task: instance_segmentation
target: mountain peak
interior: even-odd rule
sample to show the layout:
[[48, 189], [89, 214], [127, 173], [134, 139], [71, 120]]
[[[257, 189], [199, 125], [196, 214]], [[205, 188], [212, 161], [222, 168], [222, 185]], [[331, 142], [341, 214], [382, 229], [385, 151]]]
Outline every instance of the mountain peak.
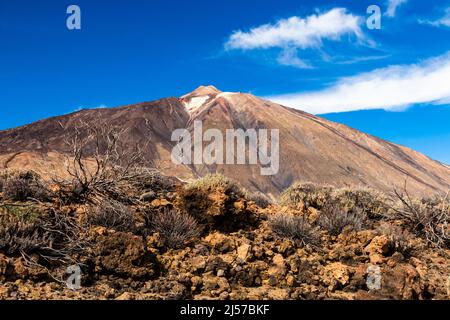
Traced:
[[201, 86], [189, 93], [181, 97], [180, 101], [181, 100], [189, 112], [195, 111], [205, 104], [206, 102], [210, 101], [220, 94], [223, 93], [215, 87], [211, 85], [208, 86]]
[[[116, 130], [124, 130], [123, 139], [124, 146], [132, 146], [143, 141], [150, 141], [145, 157], [167, 175], [174, 175], [184, 180], [210, 172], [219, 172], [238, 181], [247, 189], [260, 191], [266, 194], [277, 195], [296, 180], [330, 184], [339, 187], [366, 186], [382, 191], [401, 190], [408, 179], [408, 191], [413, 195], [432, 195], [436, 193], [446, 193], [450, 186], [450, 168], [411, 150], [362, 133], [348, 127], [256, 97], [250, 94], [238, 92], [221, 92], [213, 86], [202, 86], [176, 101], [168, 99], [138, 104], [139, 108], [129, 107], [87, 111], [45, 120], [27, 126], [0, 132], [0, 167], [11, 169], [30, 169], [50, 177], [53, 171], [63, 172], [65, 155], [70, 151], [66, 146], [66, 138], [77, 130], [76, 125], [81, 122], [94, 127], [100, 119]], [[185, 129], [193, 133], [196, 121], [201, 121], [202, 128], [219, 129], [226, 141], [227, 130], [243, 129], [250, 139], [252, 129], [257, 129], [258, 143], [265, 130], [277, 130], [279, 145], [265, 144], [272, 154], [273, 146], [278, 146], [274, 153], [279, 161], [280, 170], [276, 175], [269, 177], [261, 175], [257, 166], [220, 163], [187, 165], [180, 166], [172, 161], [173, 145], [171, 138], [175, 129]], [[250, 149], [241, 152], [250, 160]]]
[[211, 85], [205, 86], [201, 85], [203, 86], [200, 86], [196, 89], [190, 93], [184, 96], [191, 96], [193, 97], [198, 96], [215, 95], [220, 93], [222, 92], [215, 87]]

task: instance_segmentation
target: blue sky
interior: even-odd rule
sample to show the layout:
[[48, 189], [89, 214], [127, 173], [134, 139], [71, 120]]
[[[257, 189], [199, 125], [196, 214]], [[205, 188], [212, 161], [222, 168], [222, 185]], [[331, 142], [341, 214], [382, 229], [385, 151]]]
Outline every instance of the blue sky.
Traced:
[[[111, 107], [170, 96], [179, 96], [203, 84], [212, 84], [224, 91], [243, 91], [270, 98], [296, 108], [303, 109], [352, 126], [374, 135], [411, 147], [443, 162], [450, 163], [450, 1], [438, 0], [352, 0], [330, 1], [285, 0], [281, 1], [258, 0], [122, 1], [92, 0], [52, 1], [4, 1], [0, 2], [0, 129], [10, 128], [48, 117], [72, 112], [80, 108]], [[74, 3], [81, 8], [81, 30], [67, 30], [66, 25], [66, 8]], [[378, 4], [382, 12], [380, 30], [369, 30], [366, 25], [367, 7]]]

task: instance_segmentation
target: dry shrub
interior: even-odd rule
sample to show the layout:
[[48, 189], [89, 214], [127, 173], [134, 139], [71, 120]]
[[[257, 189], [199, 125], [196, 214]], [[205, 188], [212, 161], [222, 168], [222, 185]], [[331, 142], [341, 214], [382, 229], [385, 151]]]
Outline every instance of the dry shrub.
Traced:
[[132, 185], [140, 190], [163, 191], [161, 192], [168, 191], [172, 191], [175, 186], [174, 180], [170, 178], [161, 174], [158, 170], [151, 168], [147, 168], [143, 167], [134, 169], [135, 173], [135, 177], [131, 182]]
[[269, 225], [274, 233], [278, 236], [282, 238], [287, 238], [297, 240], [299, 240], [303, 246], [310, 244], [315, 246], [318, 242], [319, 238], [317, 234], [317, 229], [313, 228], [305, 216], [296, 216], [291, 214], [283, 213], [279, 213], [274, 215], [269, 218]]
[[384, 215], [389, 211], [390, 207], [388, 204], [389, 200], [381, 193], [375, 190], [368, 188], [341, 188], [333, 191], [332, 198], [334, 201], [338, 202], [341, 208], [348, 212], [359, 210], [365, 214], [372, 218], [379, 218]]
[[81, 122], [68, 130], [66, 143], [69, 151], [66, 160], [66, 168], [69, 178], [62, 180], [55, 177], [53, 182], [59, 186], [59, 198], [66, 203], [77, 203], [92, 199], [101, 199], [108, 198], [115, 199], [125, 202], [133, 202], [127, 194], [127, 188], [142, 174], [141, 169], [144, 162], [144, 146], [130, 146], [122, 141], [123, 130], [116, 129], [103, 121], [94, 125]]
[[258, 192], [254, 193], [248, 193], [246, 197], [249, 201], [253, 201], [255, 204], [261, 208], [266, 209], [269, 205], [273, 204], [272, 203], [271, 199], [262, 193], [261, 192]]
[[324, 206], [321, 211], [321, 213], [318, 220], [318, 224], [323, 228], [327, 230], [331, 235], [339, 235], [343, 231], [345, 227], [350, 226], [353, 230], [358, 231], [362, 229], [366, 220], [366, 216], [364, 212], [358, 208], [353, 211], [346, 211], [340, 208], [339, 203], [332, 201], [328, 201]]
[[386, 216], [390, 219], [401, 220], [406, 228], [416, 235], [424, 238], [438, 247], [444, 248], [448, 248], [450, 243], [450, 231], [449, 227], [450, 217], [450, 207], [449, 194], [443, 197], [429, 201], [421, 199], [411, 198], [405, 187], [403, 194], [396, 191], [395, 192], [399, 202], [393, 209], [393, 212]]
[[129, 207], [117, 201], [111, 200], [104, 200], [89, 213], [88, 218], [88, 224], [91, 225], [101, 226], [109, 229], [113, 229], [117, 231], [132, 231], [134, 227], [134, 215]]
[[218, 190], [222, 190], [225, 194], [229, 195], [233, 194], [237, 196], [245, 196], [244, 192], [238, 184], [232, 180], [220, 174], [209, 174], [197, 180], [186, 185], [184, 189], [189, 192], [190, 191], [201, 191], [205, 192]]
[[64, 215], [50, 209], [45, 216], [41, 216], [33, 221], [27, 221], [14, 216], [6, 215], [1, 215], [0, 226], [0, 250], [9, 255], [21, 255], [28, 264], [49, 267], [74, 262], [75, 255], [84, 252], [87, 244], [82, 237], [84, 229], [78, 224], [75, 218]]
[[405, 257], [410, 256], [413, 248], [413, 244], [412, 243], [413, 239], [413, 235], [407, 230], [402, 229], [401, 227], [387, 222], [383, 222], [378, 228], [378, 232], [382, 235], [386, 236], [389, 240], [389, 249], [392, 253], [396, 252], [400, 252]]
[[191, 216], [185, 213], [181, 213], [175, 210], [166, 209], [164, 211], [155, 213], [151, 218], [150, 223], [152, 231], [160, 234], [164, 241], [165, 246], [174, 249], [182, 248], [184, 246], [188, 244], [200, 236], [201, 231], [195, 219]]
[[281, 205], [289, 206], [294, 208], [298, 208], [303, 205], [305, 209], [312, 207], [320, 210], [331, 197], [332, 188], [328, 186], [323, 186], [312, 183], [295, 183], [281, 194], [280, 201]]
[[2, 187], [3, 197], [9, 200], [16, 201], [25, 201], [31, 199], [35, 199], [41, 201], [45, 201], [49, 199], [49, 192], [45, 184], [41, 179], [35, 172], [31, 171], [26, 171], [20, 172], [13, 173], [2, 179], [3, 180]]

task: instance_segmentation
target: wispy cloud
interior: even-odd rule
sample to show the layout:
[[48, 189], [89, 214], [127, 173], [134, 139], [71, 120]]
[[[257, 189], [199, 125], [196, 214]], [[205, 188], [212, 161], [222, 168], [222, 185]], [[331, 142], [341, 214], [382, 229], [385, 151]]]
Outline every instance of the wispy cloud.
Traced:
[[348, 58], [345, 58], [341, 60], [336, 60], [335, 63], [340, 64], [346, 65], [358, 63], [363, 62], [373, 61], [386, 59], [387, 58], [391, 56], [389, 55], [375, 55], [371, 56], [360, 56]]
[[297, 56], [297, 50], [314, 49], [322, 48], [324, 40], [339, 41], [345, 36], [350, 36], [359, 41], [363, 41], [365, 37], [361, 29], [362, 18], [347, 12], [346, 8], [335, 8], [327, 12], [314, 14], [303, 18], [295, 16], [286, 19], [282, 19], [273, 24], [267, 24], [256, 27], [246, 32], [240, 30], [233, 33], [225, 44], [226, 50], [240, 49], [245, 50], [260, 49], [281, 48], [282, 52], [278, 58], [278, 62], [285, 65], [290, 65], [307, 68], [311, 66], [305, 61]]
[[445, 10], [445, 14], [440, 18], [436, 20], [424, 20], [420, 19], [418, 23], [427, 24], [437, 27], [450, 27], [450, 7]]
[[271, 100], [287, 106], [304, 110], [316, 114], [373, 109], [400, 110], [412, 105], [425, 103], [436, 104], [444, 104], [450, 100], [450, 52], [442, 56], [426, 60], [417, 64], [392, 66], [341, 79], [334, 85], [326, 89], [316, 92], [290, 94], [267, 97]]
[[312, 68], [312, 66], [298, 57], [298, 53], [296, 48], [285, 48], [278, 57], [277, 62], [282, 65], [295, 67], [303, 69], [307, 69]]
[[408, 2], [408, 0], [388, 0], [387, 5], [388, 7], [386, 12], [385, 15], [389, 17], [395, 17], [398, 7]]

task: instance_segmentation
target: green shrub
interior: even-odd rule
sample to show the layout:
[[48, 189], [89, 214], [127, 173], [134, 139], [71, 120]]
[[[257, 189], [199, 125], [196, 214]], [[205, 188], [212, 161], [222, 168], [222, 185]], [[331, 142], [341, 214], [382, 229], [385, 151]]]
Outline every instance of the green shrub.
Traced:
[[220, 174], [209, 174], [197, 180], [186, 185], [185, 188], [186, 191], [211, 191], [215, 190], [222, 189], [224, 193], [228, 195], [233, 194], [237, 196], [245, 196], [244, 192], [238, 184], [232, 180]]
[[6, 205], [1, 205], [0, 208], [3, 209], [6, 214], [27, 222], [31, 222], [36, 221], [39, 217], [43, 215], [44, 213], [42, 209], [34, 205], [28, 205], [24, 206], [5, 204]]

